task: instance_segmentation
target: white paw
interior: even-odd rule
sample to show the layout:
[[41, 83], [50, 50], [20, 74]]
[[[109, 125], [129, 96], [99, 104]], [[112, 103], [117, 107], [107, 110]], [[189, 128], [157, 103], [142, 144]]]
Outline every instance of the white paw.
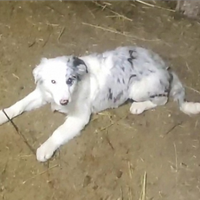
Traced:
[[136, 102], [132, 103], [131, 107], [130, 108], [130, 112], [133, 114], [140, 114], [144, 112], [146, 110], [148, 110], [156, 107], [157, 105], [155, 104], [150, 101], [146, 101], [144, 102]]
[[138, 115], [142, 113], [146, 110], [146, 104], [145, 103], [137, 102], [139, 103], [136, 102], [132, 104], [130, 108], [130, 112], [135, 115]]
[[133, 103], [130, 108], [130, 112], [133, 114], [140, 114], [144, 112], [146, 108], [144, 104], [140, 103]]
[[54, 144], [48, 140], [49, 141], [47, 141], [44, 143], [37, 149], [36, 154], [37, 160], [40, 162], [44, 162], [51, 158], [57, 148], [56, 148]]

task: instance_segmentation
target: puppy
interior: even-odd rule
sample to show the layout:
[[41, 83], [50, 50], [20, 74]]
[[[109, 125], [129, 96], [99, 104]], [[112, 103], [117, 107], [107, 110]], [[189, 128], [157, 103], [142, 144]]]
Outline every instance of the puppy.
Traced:
[[[161, 58], [159, 55], [149, 50], [139, 47], [120, 47], [100, 54], [93, 54], [81, 57], [69, 56], [65, 56], [48, 59], [43, 58], [37, 67], [33, 71], [36, 87], [34, 91], [10, 107], [4, 109], [10, 119], [14, 118], [26, 111], [30, 111], [46, 104], [50, 103], [52, 109], [66, 114], [67, 116], [66, 121], [54, 131], [52, 135], [37, 149], [36, 156], [38, 161], [43, 162], [48, 160], [60, 146], [66, 143], [79, 134], [84, 127], [88, 124], [92, 113], [97, 113], [107, 109], [116, 108], [124, 103], [128, 100], [134, 100], [129, 110], [133, 114], [140, 114], [145, 111], [167, 103], [169, 96], [172, 96], [174, 100], [178, 102], [181, 111], [189, 115], [200, 113], [200, 103], [185, 102], [185, 90], [177, 76]], [[0, 124], [7, 123], [8, 119], [1, 109], [0, 114]]]

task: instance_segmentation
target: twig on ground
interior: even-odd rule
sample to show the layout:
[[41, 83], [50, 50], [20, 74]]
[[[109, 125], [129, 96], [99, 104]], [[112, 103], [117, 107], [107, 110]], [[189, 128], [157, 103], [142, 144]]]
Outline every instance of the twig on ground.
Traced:
[[128, 163], [128, 168], [130, 179], [134, 178], [133, 177], [133, 169], [132, 162], [131, 164], [129, 160]]
[[88, 6], [84, 4], [84, 5], [88, 10], [90, 14], [91, 14], [94, 19], [97, 18], [95, 16]]
[[177, 151], [176, 144], [174, 143], [173, 142], [175, 154], [175, 159], [176, 171], [177, 173], [178, 168], [178, 164]]
[[5, 115], [7, 118], [10, 123], [11, 121], [11, 123], [15, 129], [17, 133], [21, 136], [24, 142], [28, 147], [35, 156], [35, 150], [33, 148], [28, 142], [24, 135], [20, 132], [18, 128], [12, 120], [13, 119], [10, 119], [6, 112], [5, 112], [3, 108], [2, 111]]
[[192, 71], [187, 62], [186, 61], [186, 66], [188, 70], [188, 71], [192, 73]]
[[133, 197], [132, 192], [130, 187], [128, 187], [128, 200], [133, 200]]
[[102, 10], [106, 9], [110, 12], [116, 15], [114, 16], [117, 17], [130, 21], [134, 21], [133, 20], [121, 14], [117, 13], [117, 12], [112, 10], [112, 9], [106, 7], [108, 6], [104, 5], [103, 5], [97, 2], [92, 2], [95, 3], [98, 7], [99, 5], [102, 9]]
[[8, 159], [1, 173], [0, 174], [1, 179], [2, 181], [2, 177], [6, 172], [6, 171], [8, 164]]
[[107, 129], [116, 123], [117, 122], [114, 122], [112, 123], [107, 126], [100, 129], [100, 131], [103, 131]]
[[123, 119], [124, 119], [129, 115], [125, 115], [125, 116], [116, 121], [113, 122], [107, 126], [100, 129], [100, 131], [102, 131], [106, 130], [112, 126], [113, 125], [117, 123]]
[[109, 137], [108, 136], [108, 131], [107, 129], [107, 133], [105, 137], [112, 150], [115, 150], [111, 142], [110, 141]]
[[177, 12], [175, 10], [166, 8], [159, 6], [151, 4], [141, 0], [134, 0], [137, 2], [150, 7], [155, 8], [166, 10], [172, 12]]
[[111, 123], [107, 126], [100, 129], [99, 131], [103, 131], [106, 130], [106, 136], [105, 137], [108, 143], [112, 149], [113, 150], [115, 150], [108, 136], [108, 128], [109, 128], [113, 125], [117, 123], [123, 119], [124, 119], [128, 116], [127, 115], [123, 117], [116, 121], [113, 121], [112, 118], [111, 120], [109, 116], [110, 121], [112, 121], [112, 123]]
[[57, 13], [62, 17], [64, 17], [64, 15], [57, 10], [54, 10], [56, 9], [50, 6], [46, 6], [47, 8]]
[[94, 27], [94, 28], [106, 31], [117, 34], [122, 35], [126, 37], [127, 37], [138, 40], [147, 41], [156, 42], [160, 41], [159, 39], [151, 40], [143, 38], [141, 38], [131, 35], [127, 33], [118, 31], [114, 29], [104, 27], [91, 24], [84, 22], [82, 22], [82, 24], [87, 26]]
[[64, 33], [66, 28], [67, 27], [63, 27], [57, 39], [58, 43], [60, 40], [60, 39]]
[[200, 91], [197, 90], [191, 87], [187, 86], [184, 87], [187, 88], [199, 94], [200, 94]]
[[146, 185], [147, 177], [147, 173], [145, 172], [143, 177], [143, 181], [141, 194], [139, 200], [145, 200], [146, 198]]
[[20, 79], [16, 74], [12, 73], [13, 77], [14, 77], [19, 80]]
[[28, 181], [36, 177], [45, 173], [54, 168], [60, 166], [57, 164], [53, 166], [48, 168], [48, 169], [41, 172], [37, 174], [22, 182], [22, 184], [24, 184]]
[[182, 125], [183, 122], [180, 122], [176, 124], [169, 129], [164, 135], [167, 135], [171, 132], [177, 127], [181, 125]]
[[29, 48], [35, 45], [36, 44], [36, 40], [35, 40], [30, 43], [28, 45]]
[[42, 47], [46, 46], [46, 45], [48, 42], [51, 35], [51, 33], [52, 25], [51, 27], [48, 23], [47, 27], [48, 26], [47, 28], [50, 32], [47, 37], [47, 38], [42, 46]]

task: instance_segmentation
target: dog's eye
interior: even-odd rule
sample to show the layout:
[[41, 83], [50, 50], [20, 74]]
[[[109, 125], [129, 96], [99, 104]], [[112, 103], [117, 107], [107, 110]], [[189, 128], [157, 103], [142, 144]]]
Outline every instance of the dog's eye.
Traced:
[[71, 85], [73, 81], [73, 80], [74, 79], [70, 78], [65, 82], [69, 85]]
[[52, 85], [53, 84], [56, 84], [56, 81], [55, 80], [51, 80]]

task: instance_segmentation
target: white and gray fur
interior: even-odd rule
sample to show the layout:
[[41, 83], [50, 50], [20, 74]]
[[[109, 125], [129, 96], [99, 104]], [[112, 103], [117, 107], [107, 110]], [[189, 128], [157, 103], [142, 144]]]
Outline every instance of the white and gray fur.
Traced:
[[[177, 76], [161, 58], [155, 53], [149, 50], [139, 47], [119, 47], [114, 50], [105, 52], [101, 54], [94, 54], [81, 57], [69, 56], [65, 56], [48, 59], [44, 57], [38, 66], [33, 70], [36, 86], [35, 90], [27, 96], [10, 107], [4, 110], [11, 119], [26, 111], [29, 111], [38, 108], [47, 103], [50, 103], [53, 111], [56, 110], [67, 115], [66, 121], [54, 131], [47, 141], [42, 144], [37, 150], [37, 160], [43, 162], [48, 160], [58, 148], [79, 134], [84, 127], [88, 124], [92, 113], [96, 113], [111, 108], [116, 108], [123, 104], [128, 100], [133, 101], [129, 111], [134, 114], [140, 114], [146, 110], [153, 108], [157, 106], [166, 104], [169, 96], [172, 96], [178, 103], [181, 110], [187, 114], [196, 114], [200, 112], [200, 103], [185, 102], [185, 91], [180, 81]], [[2, 110], [0, 112], [0, 125], [8, 121]]]

